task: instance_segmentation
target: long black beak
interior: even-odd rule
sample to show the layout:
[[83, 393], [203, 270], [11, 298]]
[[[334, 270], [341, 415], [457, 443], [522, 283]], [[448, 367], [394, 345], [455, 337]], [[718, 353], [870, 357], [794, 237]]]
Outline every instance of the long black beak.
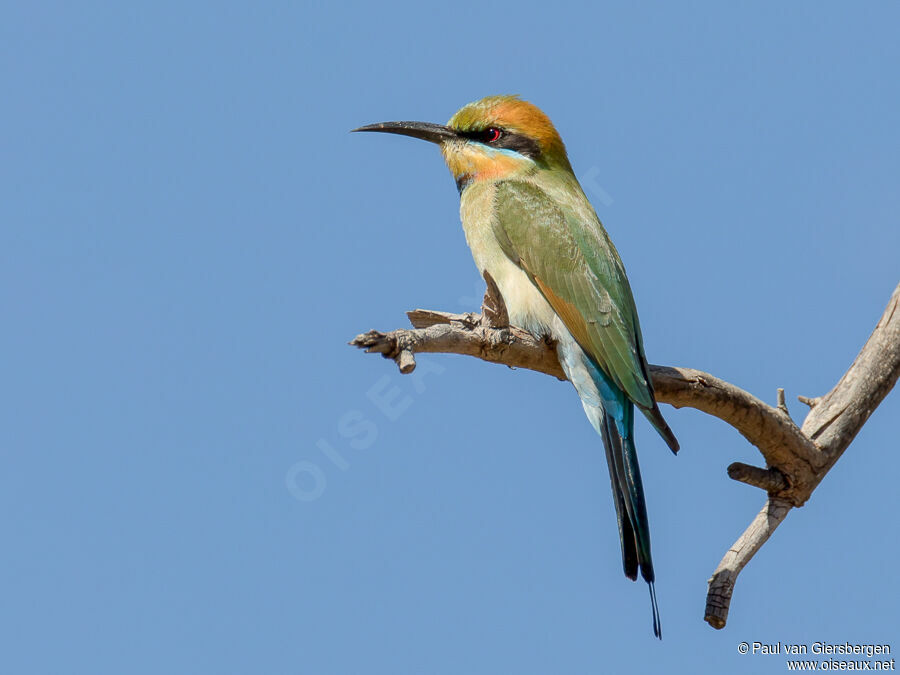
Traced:
[[404, 135], [440, 144], [447, 141], [458, 138], [457, 132], [446, 126], [431, 123], [406, 121], [394, 121], [367, 125], [351, 130], [353, 132], [380, 132]]

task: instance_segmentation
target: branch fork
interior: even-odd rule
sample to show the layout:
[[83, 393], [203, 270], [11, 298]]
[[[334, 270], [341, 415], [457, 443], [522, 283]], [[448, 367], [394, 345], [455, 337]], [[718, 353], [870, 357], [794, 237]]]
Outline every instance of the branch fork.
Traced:
[[[776, 406], [769, 405], [745, 391], [710, 374], [693, 369], [651, 365], [650, 370], [657, 401], [679, 407], [691, 407], [724, 420], [740, 432], [763, 456], [765, 468], [736, 462], [728, 466], [727, 473], [733, 479], [766, 491], [766, 502], [745, 531], [729, 549], [709, 580], [704, 619], [717, 630], [726, 625], [732, 594], [739, 573], [794, 508], [803, 506], [827, 473], [844, 452], [870, 415], [894, 386], [900, 373], [900, 289], [898, 285], [873, 333], [843, 377], [829, 393], [817, 398], [797, 397], [811, 409], [800, 427], [789, 415], [783, 389], [777, 389]], [[357, 336], [350, 344], [394, 360], [404, 375], [415, 370], [415, 353], [451, 353], [468, 355], [514, 368], [526, 368], [565, 380], [553, 343], [509, 324], [508, 312], [494, 280], [485, 272], [486, 291], [481, 314], [416, 310], [406, 313], [413, 327], [385, 333], [373, 330]]]

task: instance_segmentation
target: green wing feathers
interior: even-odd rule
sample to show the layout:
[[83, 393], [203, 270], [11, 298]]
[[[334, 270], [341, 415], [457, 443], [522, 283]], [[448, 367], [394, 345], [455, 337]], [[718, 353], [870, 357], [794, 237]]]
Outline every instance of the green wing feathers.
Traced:
[[504, 181], [497, 185], [494, 229], [498, 240], [507, 256], [525, 270], [584, 350], [622, 391], [639, 407], [673, 450], [677, 452], [678, 444], [662, 416], [655, 401], [632, 292], [618, 253], [581, 191], [565, 191], [572, 203], [557, 203], [540, 187], [529, 181]]

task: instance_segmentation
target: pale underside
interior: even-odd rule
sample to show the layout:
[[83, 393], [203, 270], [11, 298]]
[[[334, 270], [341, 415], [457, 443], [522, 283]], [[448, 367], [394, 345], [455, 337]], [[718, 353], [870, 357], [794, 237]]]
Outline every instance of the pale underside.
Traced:
[[537, 337], [548, 337], [557, 343], [560, 361], [568, 377], [578, 390], [590, 421], [596, 426], [602, 401], [585, 363], [587, 357], [571, 333], [538, 288], [524, 271], [507, 256], [497, 239], [493, 223], [495, 216], [492, 196], [496, 189], [496, 183], [473, 184], [463, 192], [460, 211], [465, 237], [480, 273], [488, 272], [496, 282], [505, 303], [511, 324], [522, 327]]
[[493, 220], [495, 216], [492, 196], [496, 189], [496, 183], [481, 183], [472, 185], [462, 193], [460, 213], [466, 240], [480, 273], [488, 272], [496, 281], [508, 310], [511, 323], [521, 327], [538, 336], [549, 336], [555, 339], [572, 337], [547, 301], [525, 272], [505, 254], [494, 233]]

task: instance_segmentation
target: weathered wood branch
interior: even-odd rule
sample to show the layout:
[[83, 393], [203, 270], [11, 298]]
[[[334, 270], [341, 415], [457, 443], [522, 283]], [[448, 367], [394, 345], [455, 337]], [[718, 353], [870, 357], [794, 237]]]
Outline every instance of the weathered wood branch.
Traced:
[[[693, 407], [729, 423], [762, 453], [766, 469], [735, 462], [728, 467], [728, 475], [737, 480], [764, 489], [768, 494], [766, 503], [747, 529], [725, 555], [709, 581], [705, 618], [712, 627], [721, 628], [725, 625], [737, 576], [792, 509], [803, 505], [898, 379], [900, 372], [900, 288], [898, 284], [876, 328], [849, 369], [830, 392], [819, 398], [798, 397], [811, 408], [801, 428], [797, 426], [788, 414], [783, 391], [779, 389], [775, 408], [736, 386], [698, 370], [650, 365], [650, 372], [658, 401], [677, 407]], [[507, 311], [492, 279], [488, 276], [483, 314], [457, 314], [424, 310], [407, 312], [414, 329], [402, 329], [384, 333], [374, 330], [356, 337], [350, 344], [394, 360], [404, 374], [415, 369], [415, 353], [450, 353], [468, 355], [514, 368], [526, 368], [566, 380], [553, 344], [508, 323]]]
[[739, 573], [785, 518], [792, 507], [802, 505], [846, 449], [871, 414], [893, 387], [900, 376], [900, 288], [899, 284], [895, 289], [883, 314], [873, 332], [848, 370], [832, 390], [822, 397], [812, 398], [800, 396], [799, 400], [811, 408], [799, 432], [814, 443], [816, 451], [813, 457], [814, 470], [792, 493], [796, 499], [782, 498], [788, 491], [769, 491], [769, 498], [761, 511], [724, 557], [709, 582], [705, 618], [708, 623], [717, 629], [725, 626], [735, 581]]
[[[550, 375], [562, 380], [566, 379], [553, 344], [517, 327], [493, 328], [488, 326], [481, 315], [473, 313], [456, 314], [426, 310], [414, 310], [406, 314], [415, 329], [401, 329], [385, 333], [374, 330], [356, 337], [350, 344], [398, 361], [403, 358], [402, 372], [409, 373], [415, 366], [413, 353], [450, 353], [474, 356], [483, 360], [516, 368], [525, 368]], [[651, 365], [650, 369], [657, 400], [678, 407], [692, 407], [717, 417], [733, 426], [762, 451], [770, 465], [784, 467], [786, 475], [810, 473], [816, 447], [804, 436], [789, 417], [745, 391], [702, 371], [692, 369]]]
[[778, 469], [770, 468], [765, 469], [745, 464], [741, 462], [735, 462], [728, 466], [727, 471], [730, 478], [753, 486], [758, 487], [771, 493], [778, 493], [787, 489], [788, 485], [787, 481], [784, 476]]

